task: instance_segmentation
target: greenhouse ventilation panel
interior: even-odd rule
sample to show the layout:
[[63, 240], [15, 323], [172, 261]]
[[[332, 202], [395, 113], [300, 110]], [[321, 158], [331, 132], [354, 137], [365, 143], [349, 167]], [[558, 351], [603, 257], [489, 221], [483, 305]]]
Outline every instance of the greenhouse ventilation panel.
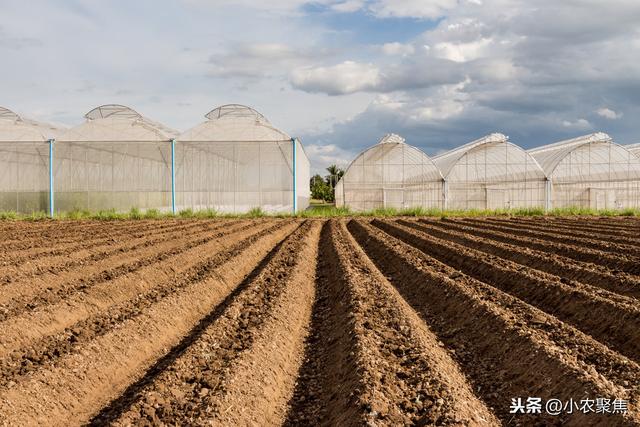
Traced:
[[127, 106], [111, 104], [98, 107], [85, 114], [85, 122], [65, 132], [55, 143], [54, 168], [55, 211], [66, 211], [80, 209], [94, 211], [110, 209], [122, 211], [132, 208], [170, 210], [172, 202], [171, 187], [172, 182], [171, 159], [171, 145], [178, 132], [146, 118]]
[[309, 205], [310, 193], [309, 185], [310, 171], [309, 161], [300, 142], [274, 127], [262, 114], [245, 105], [231, 104], [220, 106], [205, 115], [207, 120], [180, 135], [176, 148], [176, 193], [178, 208], [195, 210], [212, 209], [222, 212], [246, 212], [254, 208], [259, 208], [266, 212], [289, 212], [304, 210]]
[[0, 211], [11, 211], [23, 213], [44, 212], [49, 210], [50, 167], [49, 163], [50, 153], [50, 140], [59, 135], [62, 130], [54, 126], [26, 119], [8, 109], [0, 107]]
[[478, 209], [505, 209], [545, 207], [546, 178], [544, 172], [533, 157], [520, 147], [508, 141], [508, 137], [498, 133], [494, 133], [434, 157], [433, 161], [437, 165], [445, 179], [445, 208], [457, 210]]
[[441, 208], [443, 204], [443, 181], [442, 176], [433, 161], [423, 152], [417, 148], [407, 144], [403, 138], [394, 134], [387, 134], [375, 145], [365, 150], [353, 160], [335, 187], [336, 207], [346, 207], [358, 211], [385, 208], [407, 209], [416, 207], [429, 208]]
[[550, 179], [550, 196], [552, 208], [579, 207], [598, 209], [640, 208], [640, 158], [623, 146], [616, 144], [608, 134], [599, 132], [528, 150], [530, 154], [536, 158]]

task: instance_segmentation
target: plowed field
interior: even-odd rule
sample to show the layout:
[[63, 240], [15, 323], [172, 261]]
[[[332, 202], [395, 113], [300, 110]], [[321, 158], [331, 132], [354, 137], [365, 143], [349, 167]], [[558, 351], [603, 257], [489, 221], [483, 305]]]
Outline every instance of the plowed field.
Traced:
[[[158, 220], [122, 222], [0, 222], [0, 425], [276, 425], [299, 426], [322, 425], [640, 425], [640, 221], [624, 218], [411, 218], [357, 219]], [[550, 400], [564, 405], [559, 411], [548, 410]]]

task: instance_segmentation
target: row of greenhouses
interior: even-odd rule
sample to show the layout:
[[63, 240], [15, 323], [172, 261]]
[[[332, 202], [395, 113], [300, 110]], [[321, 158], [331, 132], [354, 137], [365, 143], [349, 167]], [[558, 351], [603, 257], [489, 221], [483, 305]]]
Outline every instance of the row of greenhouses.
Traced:
[[431, 158], [419, 149], [405, 143], [403, 138], [394, 134], [387, 135], [377, 144], [360, 153], [351, 163], [336, 186], [336, 206], [358, 210], [385, 208], [408, 209], [415, 207], [453, 210], [488, 209], [560, 208], [577, 207], [595, 209], [615, 209], [640, 208], [640, 144], [624, 146], [615, 143], [609, 135], [600, 132], [526, 150], [513, 143], [504, 134], [494, 133]]
[[[266, 212], [297, 212], [307, 208], [310, 201], [310, 163], [300, 141], [277, 129], [261, 114], [250, 107], [234, 104], [221, 106], [208, 113], [204, 122], [182, 133], [150, 120], [128, 107], [113, 104], [97, 107], [86, 114], [84, 122], [68, 130], [26, 119], [7, 109], [0, 108], [0, 210], [22, 212], [47, 211], [52, 213], [75, 210], [127, 210], [134, 208], [177, 212], [186, 209], [242, 213], [258, 207]], [[527, 150], [510, 141], [505, 135], [494, 133], [432, 158], [394, 133], [387, 135], [353, 160], [335, 189], [336, 205], [358, 211], [382, 208], [408, 209], [417, 207], [454, 210], [582, 207], [596, 209], [640, 208], [640, 144], [625, 146], [615, 143], [608, 134], [596, 133]]]
[[88, 112], [82, 124], [66, 130], [25, 119], [7, 109], [0, 108], [0, 210], [23, 212], [46, 211], [51, 213], [75, 210], [127, 210], [133, 208], [168, 211], [212, 209], [221, 212], [246, 212], [256, 207], [266, 212], [293, 212], [306, 209], [310, 198], [309, 182], [310, 164], [301, 143], [275, 127], [261, 114], [249, 107], [234, 104], [219, 107], [206, 114], [206, 121], [181, 134], [174, 130], [148, 119], [130, 108], [120, 105], [103, 105]]

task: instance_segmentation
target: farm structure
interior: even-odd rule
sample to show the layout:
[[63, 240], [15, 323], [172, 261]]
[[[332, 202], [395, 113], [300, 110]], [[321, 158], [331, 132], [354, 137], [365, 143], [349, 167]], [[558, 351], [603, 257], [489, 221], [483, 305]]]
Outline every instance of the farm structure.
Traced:
[[615, 143], [611, 137], [605, 133], [600, 132], [532, 149], [528, 151], [538, 162], [544, 171], [549, 181], [548, 197], [553, 208], [578, 207], [597, 209], [619, 209], [640, 207], [640, 158], [625, 147]]
[[267, 212], [289, 212], [307, 209], [310, 199], [309, 179], [310, 175], [310, 165], [302, 144], [271, 124], [262, 114], [247, 106], [233, 104], [219, 107], [206, 114], [206, 121], [180, 135], [176, 149], [176, 167], [177, 171], [176, 188], [178, 209], [190, 208], [195, 210], [211, 208], [224, 212], [245, 212], [255, 207], [260, 207]]
[[640, 143], [638, 143], [634, 144], [627, 145], [624, 147], [634, 154], [640, 157]]
[[34, 121], [22, 117], [10, 110], [0, 106], [0, 211], [32, 212], [37, 211], [44, 211], [48, 210], [50, 193], [49, 189], [50, 155], [51, 144], [50, 139], [54, 138], [60, 134], [63, 130], [52, 125]]
[[[1, 221], [0, 310], [0, 425], [259, 425], [272, 426], [525, 425], [640, 426], [640, 220], [630, 217], [359, 218], [333, 219], [264, 218], [252, 219], [101, 221]], [[563, 409], [551, 414], [547, 402], [561, 402]], [[531, 410], [529, 398], [538, 398], [540, 412]]]
[[433, 161], [441, 172], [444, 178], [445, 208], [460, 210], [475, 209], [507, 209], [545, 207], [545, 174], [536, 161], [525, 150], [510, 142], [504, 134], [494, 133], [434, 157]]
[[443, 207], [442, 176], [433, 161], [421, 150], [405, 143], [403, 138], [394, 134], [387, 134], [378, 143], [359, 154], [346, 169], [344, 175], [335, 187], [336, 207], [347, 206], [354, 210], [369, 210], [377, 208], [410, 208], [414, 207], [439, 208]]
[[309, 202], [309, 162], [301, 143], [271, 126], [265, 117], [249, 107], [238, 105], [226, 105], [209, 112], [206, 122], [182, 134], [148, 118], [123, 105], [110, 104], [95, 108], [85, 115], [85, 122], [64, 132], [22, 120], [6, 111], [0, 117], [0, 137], [3, 154], [0, 162], [8, 164], [0, 181], [0, 210], [21, 212], [47, 211], [53, 213], [75, 210], [97, 211], [110, 209], [123, 211], [135, 208], [175, 212], [179, 209], [212, 209], [217, 211], [242, 213], [256, 207], [268, 212], [289, 212], [306, 209]]

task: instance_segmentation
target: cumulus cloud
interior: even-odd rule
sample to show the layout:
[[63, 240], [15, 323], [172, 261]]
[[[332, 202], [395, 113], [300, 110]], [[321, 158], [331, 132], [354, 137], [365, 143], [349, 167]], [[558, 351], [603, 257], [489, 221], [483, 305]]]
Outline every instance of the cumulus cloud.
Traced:
[[596, 110], [596, 114], [607, 119], [612, 120], [620, 119], [621, 118], [623, 114], [622, 113], [618, 113], [615, 111], [605, 107], [603, 107]]
[[386, 43], [381, 46], [381, 49], [384, 54], [394, 56], [396, 55], [405, 56], [413, 54], [415, 50], [414, 46], [410, 44], [405, 44], [397, 42], [392, 42], [390, 43]]
[[381, 78], [378, 68], [372, 64], [360, 63], [352, 61], [346, 61], [339, 64], [327, 67], [301, 68], [294, 70], [291, 75], [291, 82], [296, 88], [311, 92], [323, 92], [330, 95], [340, 95], [352, 93], [359, 91], [365, 91], [374, 89], [380, 84]]

